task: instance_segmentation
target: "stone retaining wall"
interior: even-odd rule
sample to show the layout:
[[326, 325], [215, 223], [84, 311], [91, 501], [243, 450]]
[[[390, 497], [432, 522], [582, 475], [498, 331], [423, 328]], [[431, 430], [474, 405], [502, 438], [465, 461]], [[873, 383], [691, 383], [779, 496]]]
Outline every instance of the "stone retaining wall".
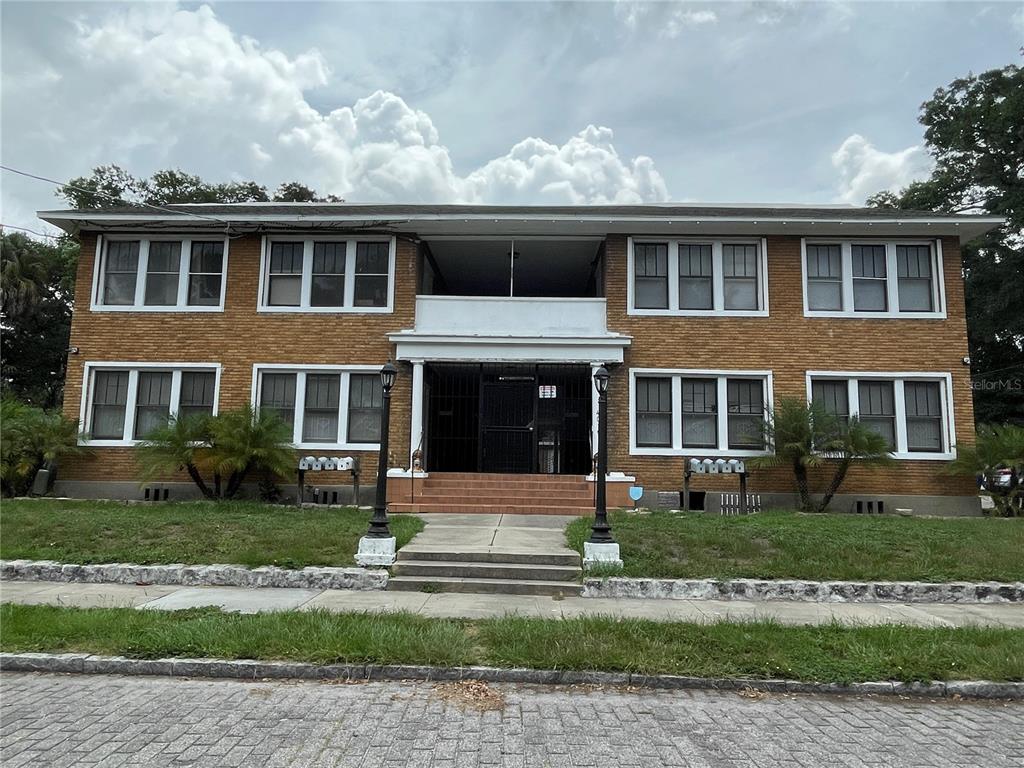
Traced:
[[610, 577], [606, 578], [584, 578], [582, 596], [600, 598], [679, 599], [694, 600], [740, 600], [759, 601], [782, 600], [810, 602], [968, 603], [1024, 603], [1024, 583], [987, 583], [859, 582], [736, 579], [732, 580], [696, 580]]
[[224, 586], [258, 588], [348, 589], [359, 590], [381, 590], [386, 588], [388, 577], [387, 570], [374, 569], [331, 567], [309, 567], [291, 570], [272, 566], [249, 568], [239, 565], [214, 564], [210, 565], [144, 565], [120, 563], [102, 564], [70, 564], [50, 561], [14, 560], [0, 560], [0, 578], [5, 580], [198, 586]]

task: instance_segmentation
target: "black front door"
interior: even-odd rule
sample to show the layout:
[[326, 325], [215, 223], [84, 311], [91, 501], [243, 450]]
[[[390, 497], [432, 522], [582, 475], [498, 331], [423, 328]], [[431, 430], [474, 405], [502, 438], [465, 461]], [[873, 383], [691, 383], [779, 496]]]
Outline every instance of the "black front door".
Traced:
[[533, 374], [485, 374], [481, 394], [481, 467], [483, 472], [510, 473], [529, 473], [534, 471], [535, 397], [536, 379]]

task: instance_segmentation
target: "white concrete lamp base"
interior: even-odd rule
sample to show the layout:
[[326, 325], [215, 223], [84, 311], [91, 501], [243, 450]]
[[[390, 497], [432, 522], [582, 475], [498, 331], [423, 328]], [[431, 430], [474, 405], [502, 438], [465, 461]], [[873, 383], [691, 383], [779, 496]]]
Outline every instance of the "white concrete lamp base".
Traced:
[[390, 567], [396, 560], [396, 538], [372, 538], [365, 536], [359, 540], [359, 546], [355, 558], [357, 565], [364, 567]]
[[623, 563], [620, 557], [619, 545], [615, 543], [599, 543], [585, 542], [583, 564], [585, 570], [589, 570], [595, 567], [622, 567]]

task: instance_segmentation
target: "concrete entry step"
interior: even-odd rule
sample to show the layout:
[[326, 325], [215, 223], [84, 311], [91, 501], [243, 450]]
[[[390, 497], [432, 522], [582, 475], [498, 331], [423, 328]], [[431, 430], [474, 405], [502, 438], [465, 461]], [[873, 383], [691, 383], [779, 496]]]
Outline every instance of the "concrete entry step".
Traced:
[[544, 565], [533, 563], [507, 563], [495, 562], [403, 560], [395, 563], [392, 569], [393, 576], [405, 576], [427, 578], [442, 577], [446, 578], [533, 581], [557, 581], [576, 582], [583, 572], [579, 566], [551, 565]]
[[419, 503], [389, 503], [389, 511], [397, 513], [432, 513], [501, 515], [510, 514], [559, 515], [585, 516], [593, 514], [593, 507], [586, 506], [563, 506], [535, 505], [528, 503], [519, 503], [514, 505], [500, 504], [466, 504], [438, 501]]
[[506, 552], [494, 549], [486, 550], [466, 550], [456, 552], [438, 549], [434, 550], [410, 545], [398, 551], [396, 565], [410, 561], [415, 562], [469, 563], [514, 564], [536, 566], [555, 566], [572, 567], [579, 571], [581, 559], [577, 553], [549, 552]]
[[392, 576], [388, 583], [388, 590], [400, 591], [445, 592], [552, 596], [579, 596], [581, 592], [581, 585], [571, 582], [481, 578], [423, 577], [404, 576]]
[[466, 505], [505, 506], [521, 507], [526, 506], [544, 506], [563, 505], [573, 507], [587, 506], [590, 499], [586, 496], [538, 491], [533, 494], [513, 494], [509, 491], [488, 493], [475, 488], [465, 494], [456, 496], [448, 492], [438, 492], [431, 489], [415, 495], [415, 504], [430, 504], [434, 503], [448, 505], [453, 503]]

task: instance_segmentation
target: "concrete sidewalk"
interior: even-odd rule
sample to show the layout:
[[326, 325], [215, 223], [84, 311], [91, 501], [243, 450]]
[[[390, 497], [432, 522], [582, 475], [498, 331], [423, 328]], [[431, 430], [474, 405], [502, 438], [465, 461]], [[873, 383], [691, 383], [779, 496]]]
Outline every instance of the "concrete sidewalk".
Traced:
[[817, 603], [774, 601], [763, 602], [569, 598], [453, 593], [422, 593], [412, 592], [157, 586], [8, 581], [0, 583], [0, 602], [85, 607], [132, 607], [142, 609], [173, 610], [214, 605], [228, 611], [251, 613], [267, 611], [322, 609], [337, 612], [384, 612], [407, 611], [438, 618], [489, 618], [513, 614], [527, 617], [564, 618], [601, 615], [625, 618], [709, 623], [721, 620], [773, 619], [784, 624], [823, 624], [835, 620], [845, 624], [904, 624], [920, 626], [990, 626], [1024, 628], [1024, 606], [992, 604], [959, 604]]

